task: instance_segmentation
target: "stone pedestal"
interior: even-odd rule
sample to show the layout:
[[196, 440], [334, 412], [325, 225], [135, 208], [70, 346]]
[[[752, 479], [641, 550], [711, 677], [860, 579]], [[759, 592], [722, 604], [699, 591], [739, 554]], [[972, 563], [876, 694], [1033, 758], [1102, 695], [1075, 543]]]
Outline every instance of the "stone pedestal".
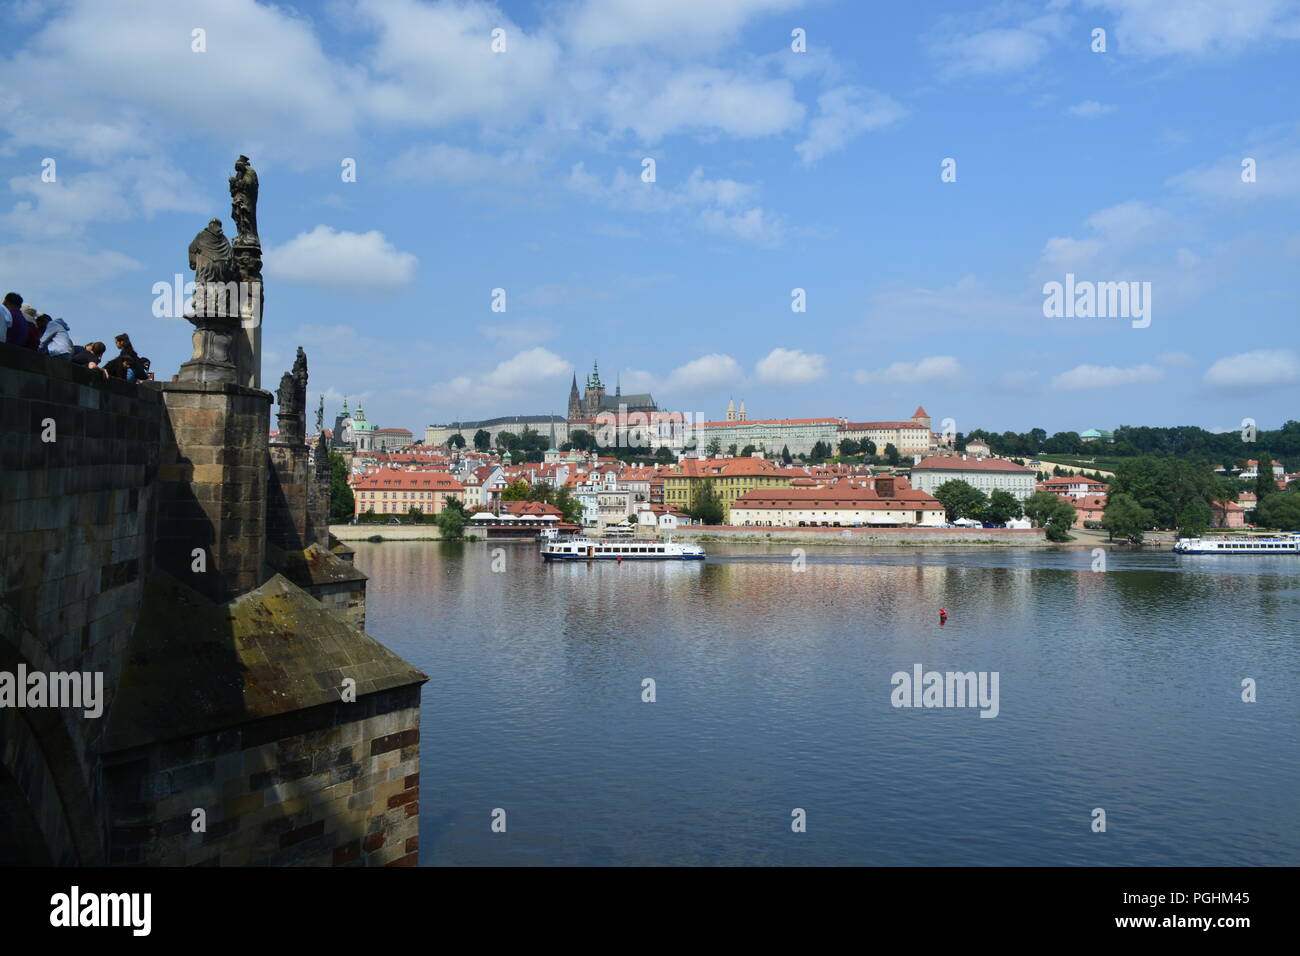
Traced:
[[235, 338], [234, 360], [237, 368], [237, 383], [252, 388], [261, 388], [262, 320], [264, 297], [261, 277], [262, 255], [259, 238], [242, 236], [235, 237], [232, 248], [240, 280], [239, 312], [240, 328]]
[[221, 316], [204, 316], [186, 315], [187, 320], [196, 326], [193, 336], [194, 352], [192, 359], [181, 364], [178, 376], [178, 381], [208, 383], [235, 383], [239, 377], [236, 362], [236, 337], [239, 330], [239, 319]]
[[264, 556], [266, 533], [268, 431], [272, 396], [267, 392], [226, 382], [190, 380], [162, 384], [166, 419], [160, 460], [157, 565], [212, 600], [224, 601], [261, 585], [268, 577]]

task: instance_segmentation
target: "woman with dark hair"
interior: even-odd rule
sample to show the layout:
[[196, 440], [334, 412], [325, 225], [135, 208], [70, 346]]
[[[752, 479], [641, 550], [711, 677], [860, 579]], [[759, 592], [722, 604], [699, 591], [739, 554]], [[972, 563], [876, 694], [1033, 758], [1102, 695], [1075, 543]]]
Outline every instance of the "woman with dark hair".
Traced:
[[112, 377], [117, 377], [133, 382], [144, 378], [145, 370], [141, 367], [139, 357], [132, 345], [128, 334], [123, 333], [115, 336], [115, 344], [119, 349], [119, 355], [105, 366], [107, 373]]

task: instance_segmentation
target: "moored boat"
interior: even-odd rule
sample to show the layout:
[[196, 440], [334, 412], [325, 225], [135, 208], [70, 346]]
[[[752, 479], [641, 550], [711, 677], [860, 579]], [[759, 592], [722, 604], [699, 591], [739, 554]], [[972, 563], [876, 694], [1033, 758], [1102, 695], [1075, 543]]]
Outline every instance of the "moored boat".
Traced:
[[682, 544], [671, 541], [619, 540], [599, 540], [584, 538], [558, 538], [544, 541], [539, 551], [545, 560], [578, 561], [603, 560], [705, 560], [706, 554], [700, 546], [692, 544]]
[[1179, 538], [1173, 549], [1176, 553], [1196, 555], [1213, 554], [1247, 554], [1254, 555], [1277, 554], [1300, 554], [1300, 535], [1292, 534], [1283, 535], [1263, 537], [1207, 537]]

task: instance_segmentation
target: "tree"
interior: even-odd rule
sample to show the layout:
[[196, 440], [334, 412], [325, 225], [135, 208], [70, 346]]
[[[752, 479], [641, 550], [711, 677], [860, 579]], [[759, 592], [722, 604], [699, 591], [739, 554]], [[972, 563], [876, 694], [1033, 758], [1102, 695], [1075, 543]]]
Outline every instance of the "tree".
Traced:
[[1193, 501], [1188, 504], [1180, 515], [1177, 524], [1178, 532], [1181, 537], [1200, 537], [1207, 529], [1213, 519], [1209, 509], [1202, 501]]
[[1215, 485], [1214, 494], [1214, 501], [1220, 506], [1218, 514], [1220, 528], [1226, 524], [1228, 504], [1238, 500], [1239, 492], [1234, 482], [1226, 479], [1218, 479]]
[[896, 447], [891, 443], [887, 443], [884, 452], [890, 466], [898, 466], [900, 462], [900, 455]]
[[727, 457], [733, 458], [737, 456], [737, 445], [734, 443], [728, 447], [727, 453]]
[[1110, 496], [1103, 517], [1103, 525], [1112, 539], [1117, 537], [1138, 545], [1143, 541], [1144, 533], [1153, 523], [1153, 514], [1147, 509], [1143, 508], [1135, 498], [1128, 494], [1121, 493]]
[[415, 524], [423, 523], [424, 519], [424, 515], [422, 509], [417, 506], [411, 506], [408, 511], [407, 518], [410, 523]]
[[688, 511], [691, 517], [706, 525], [721, 525], [725, 519], [725, 513], [712, 481], [705, 479], [699, 489], [692, 507]]
[[560, 486], [554, 493], [550, 503], [560, 510], [564, 521], [571, 523], [579, 523], [581, 519], [583, 508], [581, 504], [571, 493], [567, 486]]
[[844, 457], [854, 456], [860, 453], [861, 449], [859, 442], [853, 439], [847, 438], [840, 441], [839, 446], [839, 454]]
[[751, 444], [746, 444], [741, 451], [741, 457], [751, 457], [757, 449], [755, 445]]
[[712, 458], [716, 458], [720, 455], [721, 449], [721, 443], [719, 439], [713, 438], [706, 444], [705, 451], [707, 457]]
[[788, 465], [792, 463], [793, 459], [787, 444], [782, 448], [781, 457], [783, 464]]
[[1255, 514], [1255, 521], [1257, 525], [1274, 528], [1290, 532], [1300, 532], [1300, 485], [1293, 484], [1286, 490], [1269, 496], [1259, 502]]
[[1271, 456], [1268, 452], [1259, 452], [1258, 471], [1255, 484], [1255, 491], [1258, 501], [1261, 505], [1266, 497], [1279, 491], [1273, 471], [1273, 462]]
[[442, 510], [434, 519], [443, 538], [447, 540], [459, 540], [463, 535], [464, 529], [469, 520], [469, 516], [459, 498], [452, 496], [445, 500]]
[[1073, 526], [1077, 513], [1073, 506], [1066, 500], [1049, 492], [1036, 492], [1027, 499], [1023, 506], [1023, 514], [1046, 531], [1046, 539], [1057, 542], [1070, 539], [1069, 531]]
[[1047, 540], [1055, 542], [1062, 542], [1071, 540], [1070, 530], [1074, 525], [1077, 515], [1076, 508], [1063, 498], [1058, 498], [1056, 506], [1047, 517], [1045, 526]]
[[573, 429], [569, 435], [569, 442], [574, 449], [585, 452], [595, 451], [599, 448], [596, 439], [590, 432], [584, 429]]
[[466, 444], [465, 437], [459, 432], [449, 437], [447, 443], [449, 447], [463, 449]]
[[859, 445], [859, 451], [866, 457], [874, 457], [877, 453], [877, 448], [875, 444], [868, 439], [863, 439]]
[[330, 516], [331, 520], [347, 520], [353, 517], [355, 510], [355, 499], [351, 488], [347, 481], [348, 473], [347, 463], [340, 452], [330, 451], [329, 458], [331, 477]]
[[671, 450], [666, 446], [660, 446], [655, 453], [655, 459], [658, 463], [665, 464], [672, 464], [675, 460], [675, 456]]
[[982, 520], [995, 524], [1004, 525], [1010, 520], [1022, 517], [1024, 513], [1022, 505], [1016, 496], [1004, 490], [993, 490], [989, 498], [989, 502], [983, 514]]
[[982, 520], [982, 516], [989, 505], [989, 500], [982, 492], [961, 479], [953, 479], [940, 484], [934, 492], [934, 497], [944, 505], [948, 521], [952, 522], [961, 519], [969, 519]]
[[479, 429], [473, 436], [473, 444], [476, 450], [480, 452], [485, 452], [489, 450], [491, 443], [491, 436], [489, 432], [483, 429]]
[[501, 500], [506, 501], [514, 501], [537, 500], [532, 497], [533, 489], [525, 479], [520, 478], [515, 480], [502, 489], [501, 494]]

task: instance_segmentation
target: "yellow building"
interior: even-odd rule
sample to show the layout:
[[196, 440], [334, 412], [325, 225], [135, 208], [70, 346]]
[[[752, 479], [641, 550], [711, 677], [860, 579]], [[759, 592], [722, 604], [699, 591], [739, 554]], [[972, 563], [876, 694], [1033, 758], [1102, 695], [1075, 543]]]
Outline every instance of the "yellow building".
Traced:
[[698, 495], [706, 482], [711, 482], [723, 509], [725, 523], [730, 523], [731, 505], [744, 493], [758, 489], [789, 487], [792, 475], [777, 468], [773, 463], [761, 458], [747, 458], [697, 459], [685, 459], [664, 476], [664, 505], [683, 512], [694, 507]]

